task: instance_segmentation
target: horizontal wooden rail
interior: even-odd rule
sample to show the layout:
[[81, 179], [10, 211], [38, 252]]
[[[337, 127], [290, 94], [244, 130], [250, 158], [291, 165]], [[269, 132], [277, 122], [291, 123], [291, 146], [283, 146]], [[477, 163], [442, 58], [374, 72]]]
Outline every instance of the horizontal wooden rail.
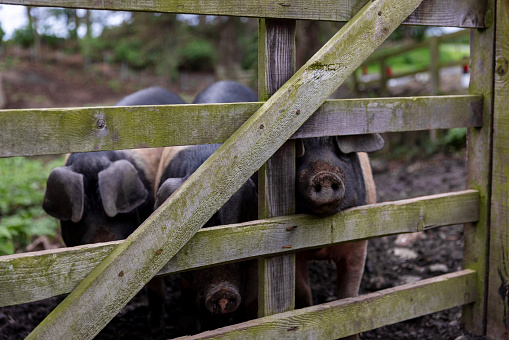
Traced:
[[353, 298], [344, 299], [283, 313], [254, 320], [195, 335], [178, 338], [182, 340], [203, 339], [336, 339], [443, 310], [475, 302], [476, 293], [476, 272], [471, 270], [463, 270], [412, 283]]
[[[251, 103], [153, 106], [137, 107], [108, 107], [18, 110], [0, 110], [0, 124], [2, 131], [0, 138], [0, 157], [4, 157], [120, 149], [213, 143], [222, 143], [236, 131], [263, 103]], [[458, 127], [477, 127], [481, 125], [482, 117], [482, 97], [473, 95], [456, 96], [391, 98], [327, 100], [291, 138], [303, 138], [330, 135], [337, 135], [453, 128]]]
[[[316, 20], [339, 21], [349, 21], [354, 14], [366, 4], [367, 0], [344, 1], [340, 0], [318, 1], [285, 1], [275, 2], [271, 0], [246, 1], [222, 0], [210, 0], [205, 2], [200, 0], [172, 1], [157, 0], [149, 1], [124, 1], [120, 0], [98, 1], [48, 0], [1, 0], [0, 4], [12, 4], [38, 6], [80, 8], [103, 10], [103, 9], [133, 11], [144, 11], [189, 14], [221, 15], [232, 16], [278, 18]], [[485, 6], [483, 1], [471, 0], [425, 0], [417, 10], [405, 20], [404, 24], [442, 26], [473, 28], [484, 28], [484, 20]]]
[[[479, 193], [473, 190], [467, 190], [453, 193], [442, 194], [365, 206], [350, 209], [336, 215], [324, 218], [302, 215], [285, 216], [235, 225], [215, 227], [200, 230], [163, 268], [158, 275], [162, 275], [234, 261], [328, 245], [359, 239], [419, 231], [431, 228], [478, 221]], [[0, 306], [19, 304], [38, 300], [70, 292], [99, 263], [122, 241], [62, 249], [4, 256], [0, 258]]]

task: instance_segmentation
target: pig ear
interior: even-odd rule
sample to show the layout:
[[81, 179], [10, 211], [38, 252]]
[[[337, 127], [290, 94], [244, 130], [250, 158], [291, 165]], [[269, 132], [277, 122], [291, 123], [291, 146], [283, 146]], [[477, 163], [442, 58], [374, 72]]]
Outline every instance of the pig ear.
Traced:
[[352, 135], [336, 136], [336, 142], [339, 148], [342, 152], [346, 154], [354, 152], [371, 152], [379, 150], [385, 145], [383, 138], [377, 133], [372, 134]]
[[82, 218], [84, 207], [84, 194], [83, 175], [72, 171], [68, 166], [54, 168], [50, 174], [47, 181], [47, 185], [42, 207], [48, 214], [63, 221], [70, 220], [75, 223], [79, 222]]
[[155, 206], [156, 210], [161, 204], [165, 202], [167, 198], [171, 196], [182, 184], [185, 180], [184, 178], [169, 178], [159, 187], [156, 197]]
[[298, 158], [303, 157], [305, 153], [305, 149], [304, 144], [302, 139], [296, 139], [295, 142], [296, 157]]
[[112, 163], [109, 167], [98, 174], [98, 182], [99, 190], [105, 212], [109, 217], [113, 217], [120, 213], [126, 213], [131, 211], [144, 202], [148, 195], [148, 192], [140, 179], [136, 169], [128, 160], [120, 160]]

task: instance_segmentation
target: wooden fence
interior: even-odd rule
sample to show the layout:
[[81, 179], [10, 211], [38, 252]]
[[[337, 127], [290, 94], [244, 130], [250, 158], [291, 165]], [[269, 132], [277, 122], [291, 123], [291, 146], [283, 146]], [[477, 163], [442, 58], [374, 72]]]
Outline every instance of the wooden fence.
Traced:
[[[204, 143], [224, 143], [177, 192], [124, 241], [0, 257], [0, 306], [19, 304], [65, 293], [71, 294], [27, 337], [41, 339], [85, 339], [94, 337], [153, 276], [208, 266], [240, 259], [260, 258], [259, 271], [266, 274], [260, 289], [260, 319], [198, 335], [192, 338], [338, 338], [456, 306], [463, 306], [463, 321], [468, 330], [497, 340], [508, 335], [509, 273], [507, 234], [509, 219], [509, 183], [506, 169], [509, 109], [507, 28], [509, 24], [509, 3], [505, 1], [452, 0], [300, 1], [275, 2], [267, 0], [242, 2], [226, 0], [172, 2], [160, 0], [148, 1], [74, 1], [21, 0], [0, 2], [37, 6], [53, 6], [260, 17], [259, 34], [259, 103], [117, 108], [113, 107], [0, 111], [0, 157]], [[292, 138], [443, 128], [468, 127], [467, 190], [458, 192], [354, 208], [328, 218], [294, 215], [293, 168], [295, 154]], [[464, 270], [375, 293], [293, 311], [294, 255], [295, 250], [450, 225], [465, 222]], [[463, 27], [471, 29], [471, 94], [463, 96], [330, 100], [326, 99], [383, 41], [401, 23]], [[212, 214], [258, 169], [266, 189], [260, 199], [260, 221], [199, 230]], [[294, 43], [295, 19], [349, 21], [301, 70], [295, 70]], [[230, 240], [219, 248], [211, 246], [223, 238]]]
[[[365, 81], [360, 81], [356, 71], [353, 75], [357, 89], [361, 84], [367, 86], [380, 82], [380, 94], [388, 96], [387, 83], [390, 79], [414, 76], [420, 73], [429, 73], [431, 84], [431, 95], [438, 95], [440, 86], [440, 69], [447, 67], [460, 66], [468, 64], [469, 60], [464, 59], [443, 63], [440, 62], [440, 45], [446, 41], [465, 36], [469, 34], [468, 30], [463, 30], [457, 32], [441, 36], [432, 36], [424, 41], [416, 43], [387, 52], [383, 52], [376, 56], [370, 57], [363, 63], [363, 67], [372, 64], [380, 64], [380, 70], [379, 77], [373, 80]], [[388, 73], [387, 60], [400, 55], [408, 53], [414, 50], [425, 48], [429, 48], [430, 58], [430, 62], [429, 66], [422, 67], [411, 71], [395, 73]]]

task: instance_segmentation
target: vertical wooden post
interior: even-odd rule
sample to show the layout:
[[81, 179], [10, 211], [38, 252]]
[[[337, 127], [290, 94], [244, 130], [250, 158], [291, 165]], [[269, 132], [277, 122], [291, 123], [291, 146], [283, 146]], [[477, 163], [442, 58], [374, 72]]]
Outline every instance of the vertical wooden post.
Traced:
[[[464, 256], [463, 264], [464, 268], [476, 270], [477, 274], [477, 296], [476, 303], [464, 306], [462, 318], [464, 326], [468, 331], [481, 335], [486, 334], [486, 303], [488, 276], [488, 255], [490, 220], [492, 153], [493, 102], [493, 66], [494, 50], [493, 45], [494, 29], [493, 24], [485, 29], [472, 30], [470, 35], [471, 77], [469, 93], [484, 95], [483, 106], [483, 124], [481, 128], [472, 128], [467, 131], [467, 188], [476, 189], [480, 194], [480, 217], [478, 223], [472, 223], [464, 225]], [[485, 20], [493, 23], [494, 7], [495, 0], [489, 0], [487, 3], [488, 9]]]
[[[429, 71], [431, 80], [431, 95], [435, 96], [439, 94], [440, 90], [440, 73], [439, 64], [440, 60], [439, 45], [439, 38], [433, 35], [430, 39], [430, 67]], [[437, 138], [437, 130], [430, 130], [429, 132], [430, 142], [434, 144]]]
[[431, 95], [438, 95], [440, 90], [439, 89], [440, 84], [439, 73], [440, 72], [439, 67], [439, 61], [440, 57], [439, 50], [439, 38], [433, 35], [430, 39], [430, 69], [429, 69], [431, 81]]
[[[259, 19], [259, 73], [258, 80], [259, 96], [260, 100], [265, 101], [295, 73], [295, 20]], [[295, 213], [295, 147], [293, 141], [287, 141], [259, 171], [259, 218], [264, 218]], [[260, 259], [258, 272], [259, 294], [259, 317], [283, 312], [294, 309], [295, 275], [295, 254]]]
[[500, 0], [496, 2], [495, 25], [495, 46], [494, 69], [493, 140], [493, 158], [490, 237], [487, 316], [487, 338], [492, 339], [509, 339], [509, 157], [509, 73], [509, 2]]

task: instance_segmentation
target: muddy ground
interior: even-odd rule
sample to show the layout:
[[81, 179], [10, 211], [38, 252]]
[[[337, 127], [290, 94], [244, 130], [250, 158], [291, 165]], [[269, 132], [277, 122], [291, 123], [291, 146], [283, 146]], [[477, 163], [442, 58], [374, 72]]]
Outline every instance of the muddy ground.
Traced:
[[[182, 91], [177, 83], [141, 75], [125, 83], [119, 82], [115, 76], [97, 68], [94, 72], [83, 73], [79, 62], [73, 67], [67, 67], [65, 72], [58, 72], [62, 67], [61, 60], [43, 65], [20, 63], [3, 72], [4, 86], [9, 99], [7, 108], [15, 108], [112, 104], [126, 94], [150, 84], [158, 84], [175, 91]], [[366, 269], [361, 284], [361, 294], [364, 294], [461, 269], [463, 246], [462, 226], [454, 226], [426, 231], [411, 244], [397, 245], [395, 236], [373, 239], [369, 241]], [[424, 159], [414, 158], [404, 161], [399, 160], [385, 161], [383, 155], [373, 159], [379, 202], [390, 201], [464, 189], [465, 175], [464, 153], [460, 152], [453, 155], [437, 155]], [[151, 334], [146, 321], [147, 311], [146, 294], [143, 290], [123, 309], [97, 337], [97, 339], [162, 339], [178, 336], [177, 321], [180, 310], [178, 299], [180, 290], [176, 276], [167, 276], [166, 281], [166, 313], [164, 319], [165, 327], [161, 333]], [[448, 310], [366, 332], [361, 335], [361, 339], [483, 339], [463, 332], [460, 325], [461, 308]], [[50, 299], [22, 305], [0, 308], [0, 339], [22, 339], [64, 298], [56, 297]], [[323, 262], [316, 262], [309, 265], [315, 303], [327, 302], [335, 299], [334, 285], [335, 277], [334, 265]], [[194, 88], [186, 88], [185, 95], [190, 97], [197, 88], [204, 86], [204, 81], [196, 80]], [[416, 84], [410, 94], [419, 94], [415, 90]], [[97, 78], [101, 79], [100, 84], [96, 83]]]

